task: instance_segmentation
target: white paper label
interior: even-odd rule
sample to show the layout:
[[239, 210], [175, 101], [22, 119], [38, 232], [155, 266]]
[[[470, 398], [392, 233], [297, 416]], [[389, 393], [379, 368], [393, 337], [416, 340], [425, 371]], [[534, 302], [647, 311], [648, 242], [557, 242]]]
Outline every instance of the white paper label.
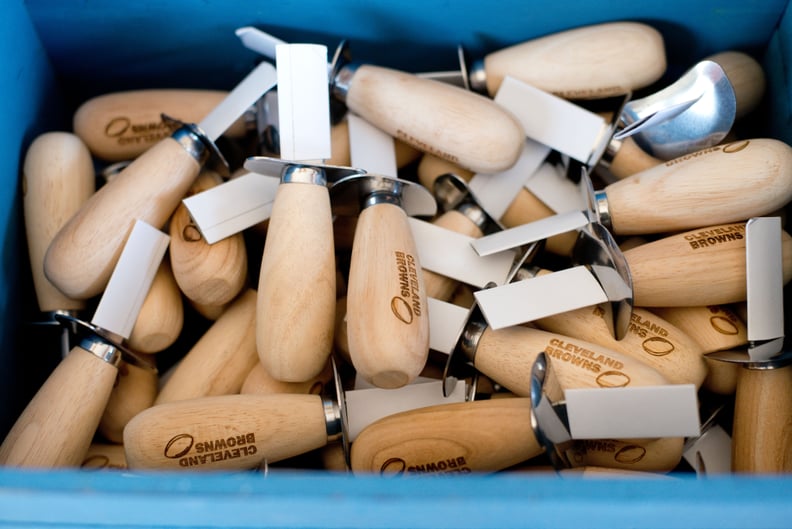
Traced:
[[329, 94], [329, 84], [327, 80], [327, 48], [321, 45], [307, 44], [282, 44], [276, 46], [276, 61], [277, 69], [280, 155], [282, 159], [300, 161], [323, 160], [331, 157]]
[[674, 385], [637, 387], [568, 389], [564, 391], [570, 430], [573, 439], [614, 439], [677, 437], [693, 437], [701, 435], [696, 386], [692, 384]]
[[256, 173], [249, 173], [187, 198], [182, 201], [188, 210], [193, 220], [207, 243], [212, 244], [246, 229], [269, 218], [280, 181], [280, 177], [264, 175]]
[[120, 336], [125, 339], [129, 337], [169, 243], [171, 237], [146, 223], [137, 219], [95, 312], [92, 323], [98, 327]]
[[394, 140], [390, 135], [354, 114], [347, 113], [349, 136], [351, 166], [362, 169], [371, 174], [397, 178], [397, 166]]

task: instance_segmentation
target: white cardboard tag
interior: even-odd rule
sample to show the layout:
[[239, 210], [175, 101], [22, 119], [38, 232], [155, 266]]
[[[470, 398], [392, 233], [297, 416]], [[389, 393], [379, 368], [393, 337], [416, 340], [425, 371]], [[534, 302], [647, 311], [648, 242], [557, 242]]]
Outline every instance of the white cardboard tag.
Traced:
[[715, 424], [705, 431], [687, 448], [683, 454], [684, 459], [695, 469], [697, 475], [702, 476], [731, 473], [731, 436], [720, 426]]
[[416, 218], [408, 217], [409, 222], [416, 245], [421, 267], [436, 273], [482, 289], [491, 281], [501, 285], [506, 281], [515, 256], [515, 251], [502, 252], [481, 258], [470, 244], [476, 239]]
[[748, 340], [760, 342], [770, 340], [767, 344], [747, 348], [752, 361], [766, 360], [781, 351], [784, 333], [783, 272], [781, 225], [780, 217], [751, 218], [746, 225], [746, 261], [748, 326]]
[[533, 321], [541, 318], [600, 303], [607, 301], [607, 297], [598, 282], [585, 266], [577, 266], [571, 268], [500, 286], [474, 292], [474, 296], [489, 326], [494, 330]]
[[304, 161], [331, 158], [329, 95], [329, 84], [327, 80], [327, 46], [311, 44], [278, 44], [276, 48], [280, 150], [280, 157], [285, 160]]
[[570, 231], [579, 229], [588, 224], [588, 219], [584, 213], [578, 210], [565, 212], [494, 233], [472, 240], [471, 244], [476, 253], [481, 256], [488, 256]]
[[506, 211], [513, 200], [528, 179], [542, 164], [550, 152], [550, 148], [527, 138], [520, 155], [514, 166], [504, 172], [492, 174], [475, 174], [468, 184], [471, 193], [475, 195], [480, 205], [495, 219], [500, 219]]
[[576, 210], [583, 210], [588, 206], [583, 201], [578, 186], [567, 177], [563, 167], [546, 162], [525, 182], [525, 188], [556, 213], [563, 213]]
[[95, 312], [92, 323], [98, 327], [120, 336], [125, 339], [129, 337], [169, 243], [169, 236], [145, 222], [137, 220], [134, 225]]
[[345, 395], [347, 409], [349, 441], [353, 442], [362, 430], [367, 426], [384, 417], [401, 412], [429, 406], [461, 402], [465, 402], [465, 384], [457, 384], [448, 397], [443, 397], [443, 381], [433, 381], [424, 383], [412, 384], [396, 389], [371, 388], [347, 391]]
[[254, 173], [249, 173], [182, 200], [193, 220], [208, 244], [212, 244], [246, 229], [269, 218], [280, 180], [280, 176], [271, 176]]
[[429, 347], [433, 350], [450, 355], [454, 350], [457, 343], [469, 318], [470, 310], [448, 302], [428, 297], [427, 303], [429, 318], [430, 340]]
[[349, 135], [351, 165], [356, 168], [360, 168], [371, 174], [397, 178], [397, 166], [394, 140], [390, 135], [356, 115], [348, 112], [347, 116]]
[[603, 141], [608, 128], [605, 120], [598, 115], [570, 102], [507, 75], [494, 98], [495, 102], [508, 109], [523, 126], [527, 137], [548, 146], [585, 164], [589, 161], [592, 154]]
[[592, 388], [568, 389], [564, 391], [570, 430], [573, 439], [613, 439], [679, 437], [694, 437], [700, 435], [700, 426], [696, 386], [692, 384], [614, 388]]

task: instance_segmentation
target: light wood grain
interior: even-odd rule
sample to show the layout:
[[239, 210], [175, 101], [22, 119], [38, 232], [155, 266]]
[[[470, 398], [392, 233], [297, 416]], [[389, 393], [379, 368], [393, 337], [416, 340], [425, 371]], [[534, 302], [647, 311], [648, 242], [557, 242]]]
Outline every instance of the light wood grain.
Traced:
[[455, 86], [372, 65], [361, 65], [355, 72], [345, 101], [349, 109], [392, 136], [424, 152], [429, 152], [476, 172], [491, 173], [505, 170], [516, 163], [524, 141], [524, 132], [514, 117], [490, 99]]
[[[132, 417], [153, 405], [158, 392], [158, 375], [154, 370], [145, 369], [122, 361], [119, 367], [116, 381], [97, 429], [106, 440], [116, 443], [121, 443], [123, 439], [123, 429]], [[150, 361], [155, 364], [153, 357]]]
[[124, 432], [124, 445], [128, 465], [132, 469], [151, 469], [196, 471], [241, 470], [255, 468], [265, 461], [272, 463], [324, 446], [327, 442], [324, 413], [320, 397], [315, 395], [226, 395], [193, 399], [154, 406], [136, 416], [127, 426]]
[[148, 150], [89, 199], [54, 238], [45, 256], [44, 266], [46, 275], [53, 284], [68, 296], [80, 299], [86, 299], [97, 295], [104, 290], [136, 219], [144, 221], [159, 229], [163, 227], [199, 173], [199, 164], [181, 145], [171, 138], [166, 138]]
[[92, 159], [86, 146], [76, 135], [65, 132], [49, 132], [38, 136], [31, 144], [26, 153], [23, 168], [23, 207], [28, 250], [37, 302], [40, 310], [44, 312], [59, 310], [81, 310], [86, 304], [81, 300], [73, 299], [65, 295], [47, 279], [44, 273], [44, 257], [48, 247], [57, 233], [95, 191], [95, 176]]
[[399, 207], [391, 204], [379, 204], [365, 209], [360, 214], [353, 245], [348, 283], [347, 306], [347, 335], [351, 360], [358, 373], [371, 384], [384, 388], [396, 388], [406, 385], [417, 377], [426, 363], [429, 346], [429, 330], [425, 288], [415, 245], [405, 212]]
[[651, 84], [659, 79], [665, 71], [666, 65], [664, 42], [660, 33], [648, 25], [631, 22], [616, 22], [582, 27], [552, 34], [508, 47], [487, 55], [484, 60], [488, 91], [492, 96], [496, 93], [504, 77], [509, 75], [560, 97], [579, 99], [596, 99], [625, 94]]
[[272, 377], [285, 382], [303, 382], [313, 378], [325, 367], [332, 348], [335, 316], [336, 278], [332, 217], [328, 190], [325, 186], [301, 183], [282, 183], [278, 189], [274, 203], [262, 257], [258, 287], [256, 336], [259, 359]]
[[184, 307], [182, 297], [168, 260], [161, 261], [126, 344], [137, 352], [150, 354], [160, 352], [174, 344], [181, 334], [184, 322]]
[[16, 421], [0, 447], [0, 465], [19, 467], [49, 468], [78, 466], [83, 462], [111, 393], [118, 369], [79, 347], [74, 347], [50, 375]]

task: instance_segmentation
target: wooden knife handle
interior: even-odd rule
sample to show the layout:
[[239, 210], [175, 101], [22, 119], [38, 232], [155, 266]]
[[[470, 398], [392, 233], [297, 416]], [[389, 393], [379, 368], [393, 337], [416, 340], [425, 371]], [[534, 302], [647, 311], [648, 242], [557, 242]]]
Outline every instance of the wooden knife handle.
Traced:
[[559, 384], [562, 388], [586, 388], [664, 385], [669, 381], [653, 368], [640, 361], [595, 344], [558, 334], [521, 326], [514, 326], [496, 330], [486, 328], [482, 333], [474, 359], [474, 366], [484, 374], [519, 396], [530, 397], [531, 369], [538, 354], [543, 351], [550, 358]]
[[[712, 306], [682, 307], [654, 307], [652, 311], [682, 330], [699, 344], [704, 354], [716, 351], [739, 348], [747, 344], [747, 329], [745, 324], [728, 306], [714, 305]], [[707, 366], [707, 375], [701, 386], [716, 394], [729, 395], [735, 393], [737, 377], [740, 369], [739, 365], [703, 357]]]
[[241, 470], [254, 468], [265, 461], [271, 463], [324, 446], [328, 438], [324, 411], [321, 398], [315, 395], [225, 395], [186, 400], [158, 405], [144, 411], [131, 420], [124, 431], [124, 445], [128, 466], [134, 469], [188, 470], [192, 471]]
[[99, 443], [96, 442], [91, 444], [85, 458], [79, 468], [87, 471], [110, 470], [127, 470], [127, 466], [123, 447], [121, 444]]
[[738, 51], [729, 50], [709, 56], [705, 59], [718, 63], [724, 70], [734, 90], [736, 101], [736, 110], [735, 119], [739, 119], [750, 113], [758, 106], [765, 92], [766, 82], [764, 71], [761, 65], [748, 54]]
[[162, 386], [154, 404], [161, 404], [201, 397], [238, 393], [247, 375], [258, 362], [258, 357], [255, 344], [256, 294], [255, 290], [247, 290], [235, 300], [198, 340], [181, 360]]
[[632, 175], [662, 164], [663, 161], [650, 155], [640, 148], [630, 136], [622, 140], [608, 167], [609, 171], [617, 178], [622, 179]]
[[503, 171], [516, 163], [525, 139], [525, 132], [512, 115], [488, 98], [452, 85], [373, 65], [360, 65], [355, 72], [345, 99], [348, 108], [382, 130], [422, 151], [434, 154], [476, 172], [491, 173]]
[[466, 182], [470, 182], [474, 175], [472, 171], [466, 169], [445, 159], [429, 153], [424, 153], [416, 169], [419, 183], [428, 189], [432, 191], [436, 179], [443, 174], [451, 173], [462, 179]]
[[158, 391], [158, 375], [156, 371], [139, 367], [125, 362], [120, 362], [118, 370], [118, 376], [97, 429], [106, 440], [120, 444], [123, 440], [123, 429], [132, 417], [153, 405]]
[[633, 309], [627, 334], [623, 339], [617, 340], [613, 337], [604, 319], [604, 313], [599, 307], [587, 307], [543, 318], [534, 322], [540, 328], [547, 331], [584, 340], [607, 348], [645, 363], [664, 375], [671, 384], [693, 384], [698, 388], [703, 382], [707, 374], [707, 367], [702, 356], [702, 350], [692, 338], [670, 323], [644, 309], [637, 307]]
[[90, 153], [82, 141], [75, 135], [64, 132], [49, 132], [36, 137], [26, 153], [23, 168], [23, 206], [28, 248], [35, 290], [39, 308], [43, 313], [58, 310], [79, 310], [85, 307], [84, 302], [66, 296], [49, 281], [44, 274], [44, 257], [47, 249], [55, 235], [89, 198], [95, 192], [95, 174]]
[[17, 420], [0, 447], [0, 465], [47, 468], [79, 466], [85, 457], [111, 393], [118, 370], [112, 365], [98, 358], [93, 354], [79, 347], [74, 347], [49, 376]]
[[778, 140], [759, 138], [711, 147], [669, 161], [608, 185], [605, 189], [614, 234], [626, 235], [671, 232], [744, 220], [774, 212], [785, 206], [792, 198], [792, 147]]
[[[431, 222], [435, 225], [470, 237], [476, 238], [480, 237], [484, 234], [478, 226], [461, 212], [454, 210], [450, 210], [440, 215]], [[426, 295], [433, 298], [444, 301], [450, 300], [460, 283], [455, 279], [424, 269], [422, 273], [426, 290]]]
[[258, 288], [256, 340], [260, 361], [274, 378], [288, 382], [303, 382], [316, 376], [325, 367], [332, 348], [335, 316], [336, 276], [332, 218], [328, 189], [320, 184], [295, 183], [280, 183], [275, 198], [262, 257]]
[[[208, 244], [193, 221], [184, 203], [180, 203], [174, 212], [169, 223], [169, 233], [171, 237], [169, 252], [174, 277], [179, 288], [184, 295], [195, 303], [202, 306], [224, 306], [238, 296], [245, 286], [248, 276], [248, 259], [244, 236], [241, 232], [225, 238], [212, 244]], [[222, 182], [218, 174], [204, 170], [200, 174], [190, 190], [191, 195], [214, 187]]]
[[347, 339], [352, 362], [359, 374], [375, 386], [391, 389], [406, 385], [416, 378], [423, 368], [428, 358], [429, 342], [428, 313], [424, 282], [416, 248], [405, 212], [399, 206], [382, 203], [364, 209], [359, 216], [352, 252], [348, 282], [347, 305]]
[[97, 295], [104, 290], [136, 219], [144, 221], [159, 229], [163, 227], [199, 173], [199, 163], [174, 139], [166, 138], [148, 150], [92, 196], [55, 236], [45, 256], [44, 267], [47, 278], [68, 296], [84, 300]]
[[792, 365], [775, 369], [759, 370], [741, 368], [738, 377], [735, 401], [734, 419], [732, 437], [732, 471], [743, 472], [759, 474], [777, 473], [788, 473], [792, 471]]
[[333, 377], [332, 367], [329, 361], [324, 370], [314, 378], [304, 382], [284, 382], [274, 379], [259, 361], [255, 365], [249, 372], [243, 383], [239, 393], [244, 394], [256, 394], [260, 395], [271, 394], [291, 394], [289, 393], [322, 395], [325, 391], [325, 387], [329, 385]]
[[499, 471], [543, 453], [531, 427], [531, 406], [529, 398], [510, 398], [438, 405], [411, 410], [382, 418], [363, 429], [351, 446], [351, 466], [354, 473], [403, 474], [440, 474]]
[[[632, 276], [635, 305], [645, 307], [666, 307], [718, 305], [746, 301], [745, 222], [707, 227], [672, 235], [623, 252]], [[782, 231], [782, 246], [784, 281], [792, 280], [792, 236]]]
[[181, 334], [184, 322], [184, 308], [181, 294], [168, 261], [163, 259], [156, 273], [136, 319], [135, 324], [127, 341], [127, 345], [136, 352], [151, 354], [163, 351], [175, 343]]
[[583, 27], [552, 34], [503, 49], [487, 55], [484, 60], [487, 89], [491, 96], [496, 93], [504, 77], [508, 75], [561, 97], [573, 99], [596, 99], [625, 94], [653, 83], [662, 76], [666, 68], [666, 59], [663, 39], [660, 33], [648, 25], [631, 22], [614, 22]]
[[[198, 123], [229, 94], [223, 91], [180, 89], [148, 89], [109, 93], [87, 100], [78, 108], [73, 117], [73, 130], [86, 144], [94, 156], [109, 161], [118, 161], [134, 159], [161, 140], [170, 135], [172, 130], [161, 118], [161, 114], [189, 123]], [[244, 120], [240, 119], [225, 132], [228, 137], [243, 137], [246, 129]]]
[[639, 471], [662, 472], [669, 472], [675, 469], [682, 459], [684, 448], [684, 438], [678, 437], [669, 438], [622, 440], [616, 440], [610, 439], [581, 441], [567, 456], [574, 466], [594, 466], [606, 468]]

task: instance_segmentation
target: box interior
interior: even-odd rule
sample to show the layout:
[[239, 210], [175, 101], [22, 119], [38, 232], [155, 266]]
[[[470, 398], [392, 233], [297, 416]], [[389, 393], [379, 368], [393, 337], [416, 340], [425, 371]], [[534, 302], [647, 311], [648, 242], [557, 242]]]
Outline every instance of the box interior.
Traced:
[[[748, 130], [792, 143], [790, 103], [792, 24], [785, 0], [744, 1], [730, 0], [638, 2], [623, 0], [601, 3], [573, 0], [550, 4], [533, 0], [505, 0], [495, 3], [461, 0], [453, 3], [432, 0], [391, 2], [387, 0], [324, 2], [320, 0], [272, 2], [227, 0], [120, 3], [102, 0], [74, 3], [52, 0], [12, 0], [4, 4], [5, 16], [0, 19], [0, 50], [5, 64], [1, 74], [0, 166], [7, 182], [0, 190], [0, 337], [6, 345], [0, 371], [0, 435], [5, 435], [20, 412], [59, 359], [52, 354], [38, 349], [27, 333], [19, 332], [35, 303], [27, 260], [22, 219], [20, 165], [28, 145], [40, 132], [69, 129], [72, 111], [89, 97], [114, 90], [159, 87], [231, 88], [258, 59], [255, 54], [243, 48], [234, 34], [236, 28], [252, 24], [289, 42], [307, 41], [325, 44], [332, 50], [343, 37], [350, 41], [354, 59], [415, 72], [456, 69], [456, 45], [461, 44], [475, 57], [524, 40], [573, 27], [607, 21], [630, 20], [646, 22], [664, 33], [670, 68], [661, 83], [673, 79], [693, 63], [711, 53], [731, 49], [749, 52], [763, 63], [768, 77], [768, 91]], [[127, 486], [116, 477], [86, 477], [79, 473], [29, 473], [0, 469], [0, 481], [22, 479], [29, 490], [40, 493], [40, 487], [69, 488], [78, 482], [87, 487], [106, 484], [123, 489]], [[753, 480], [746, 490], [770, 490], [775, 485], [789, 490], [792, 479], [775, 477], [768, 485]], [[224, 478], [181, 477], [168, 478], [162, 483], [187, 483], [187, 491], [205, 478], [218, 485]], [[497, 485], [498, 479], [471, 482], [486, 488]], [[614, 486], [617, 495], [629, 496], [629, 490]], [[728, 485], [717, 490], [728, 497]], [[453, 480], [461, 490], [470, 486]], [[732, 477], [726, 483], [740, 482], [742, 478]]]

